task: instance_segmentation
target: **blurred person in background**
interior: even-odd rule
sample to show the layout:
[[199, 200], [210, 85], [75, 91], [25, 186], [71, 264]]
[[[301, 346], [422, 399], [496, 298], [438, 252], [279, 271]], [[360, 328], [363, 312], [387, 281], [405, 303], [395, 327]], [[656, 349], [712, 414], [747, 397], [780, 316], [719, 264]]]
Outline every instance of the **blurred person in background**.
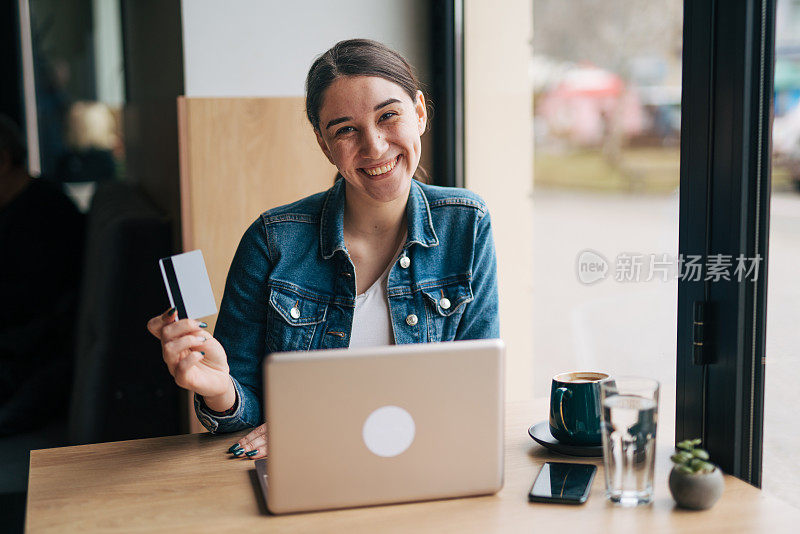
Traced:
[[59, 181], [66, 182], [96, 182], [113, 180], [116, 175], [116, 165], [113, 152], [120, 142], [117, 133], [116, 119], [110, 109], [105, 104], [98, 102], [81, 101], [71, 105], [66, 118], [66, 150], [59, 160], [56, 174]]
[[26, 152], [19, 129], [9, 118], [0, 114], [0, 303], [0, 436], [7, 436], [33, 430], [66, 413], [71, 389], [74, 354], [73, 344], [82, 261], [84, 233], [84, 218], [57, 185], [32, 178], [25, 169]]

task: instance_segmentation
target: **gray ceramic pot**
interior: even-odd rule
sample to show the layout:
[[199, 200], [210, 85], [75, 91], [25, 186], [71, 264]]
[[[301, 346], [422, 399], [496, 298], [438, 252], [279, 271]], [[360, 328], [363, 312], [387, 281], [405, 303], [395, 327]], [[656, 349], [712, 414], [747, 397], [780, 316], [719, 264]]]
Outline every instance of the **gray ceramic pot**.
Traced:
[[673, 467], [669, 477], [669, 487], [673, 497], [680, 507], [697, 510], [703, 510], [712, 507], [720, 497], [724, 488], [724, 481], [721, 470], [717, 467], [710, 473], [686, 474]]

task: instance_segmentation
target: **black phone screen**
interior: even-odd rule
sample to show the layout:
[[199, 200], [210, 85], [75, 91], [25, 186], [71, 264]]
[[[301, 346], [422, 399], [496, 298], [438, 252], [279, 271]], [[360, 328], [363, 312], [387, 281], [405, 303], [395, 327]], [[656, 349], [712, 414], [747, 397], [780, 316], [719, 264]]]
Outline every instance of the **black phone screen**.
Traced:
[[529, 493], [529, 500], [536, 502], [548, 502], [581, 504], [586, 501], [597, 467], [591, 464], [569, 463], [546, 462], [542, 467]]

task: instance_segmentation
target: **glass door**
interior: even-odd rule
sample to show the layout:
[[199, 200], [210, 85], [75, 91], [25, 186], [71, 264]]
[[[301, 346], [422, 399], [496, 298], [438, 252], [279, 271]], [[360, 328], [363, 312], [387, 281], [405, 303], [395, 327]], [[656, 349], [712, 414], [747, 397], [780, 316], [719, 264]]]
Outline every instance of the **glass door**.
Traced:
[[762, 488], [800, 507], [800, 428], [795, 423], [798, 404], [796, 392], [800, 377], [800, 331], [797, 327], [797, 320], [800, 315], [800, 287], [797, 280], [797, 268], [800, 263], [800, 0], [778, 0], [776, 14], [774, 100], [771, 213], [769, 236], [769, 275], [766, 341], [766, 351]]
[[548, 397], [551, 377], [559, 372], [578, 370], [603, 371], [613, 376], [638, 375], [657, 379], [662, 385], [658, 436], [670, 441], [674, 433], [676, 370], [677, 287], [680, 268], [678, 249], [683, 1], [588, 1], [534, 0], [533, 85], [535, 147], [534, 166], [534, 397]]

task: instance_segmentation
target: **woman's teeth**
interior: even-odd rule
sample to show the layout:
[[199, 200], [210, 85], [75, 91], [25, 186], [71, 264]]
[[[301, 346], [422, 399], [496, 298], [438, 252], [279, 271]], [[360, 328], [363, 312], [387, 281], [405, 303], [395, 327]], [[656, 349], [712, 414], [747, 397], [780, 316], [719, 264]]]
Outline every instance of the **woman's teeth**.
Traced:
[[395, 166], [398, 158], [397, 157], [389, 163], [379, 167], [367, 168], [363, 169], [365, 173], [372, 176], [376, 176], [387, 173], [392, 170]]

